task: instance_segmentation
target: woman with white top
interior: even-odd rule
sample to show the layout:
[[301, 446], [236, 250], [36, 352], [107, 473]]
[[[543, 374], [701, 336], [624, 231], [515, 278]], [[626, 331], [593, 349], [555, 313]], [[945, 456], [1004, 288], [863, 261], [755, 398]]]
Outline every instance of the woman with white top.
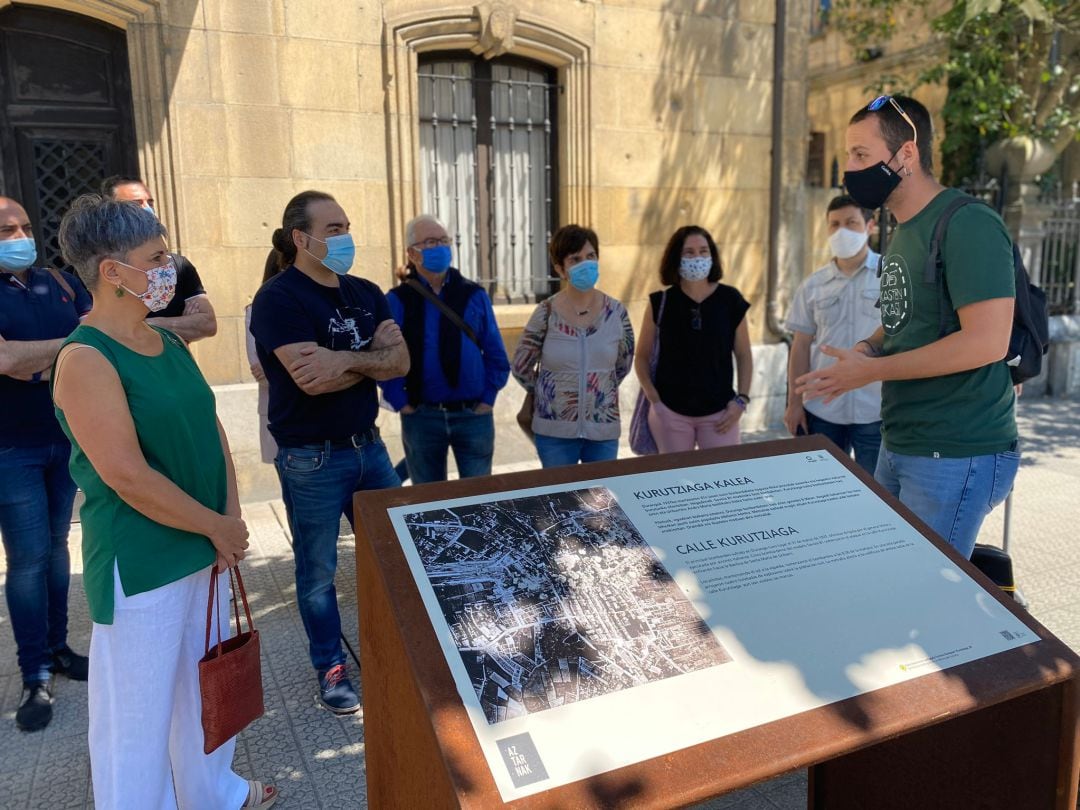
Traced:
[[165, 241], [165, 231], [152, 212], [130, 203], [86, 195], [75, 200], [61, 221], [59, 239], [63, 254], [95, 297], [92, 311], [65, 341], [51, 374], [57, 419], [72, 445], [71, 473], [87, 498], [82, 508], [83, 582], [93, 626], [89, 657], [88, 744], [96, 808], [154, 810], [217, 808], [269, 808], [279, 798], [276, 787], [240, 777], [232, 769], [236, 738], [205, 754], [198, 662], [219, 634], [214, 624], [206, 641], [212, 565], [223, 571], [245, 557], [248, 544], [227, 437], [216, 416], [214, 396], [184, 342], [172, 332], [146, 323], [148, 314], [165, 308], [176, 292], [176, 267]]

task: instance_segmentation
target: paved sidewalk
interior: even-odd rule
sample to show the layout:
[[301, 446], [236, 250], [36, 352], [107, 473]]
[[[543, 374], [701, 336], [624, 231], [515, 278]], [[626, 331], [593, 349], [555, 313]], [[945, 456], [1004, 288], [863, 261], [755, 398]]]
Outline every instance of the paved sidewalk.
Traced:
[[[266, 715], [240, 736], [235, 765], [241, 775], [275, 781], [282, 790], [281, 808], [366, 808], [364, 766], [364, 715], [340, 718], [314, 706], [315, 680], [308, 664], [305, 635], [296, 609], [291, 553], [283, 506], [278, 500], [244, 506], [253, 541], [244, 577], [262, 638]], [[1080, 546], [1072, 540], [1080, 517], [1080, 401], [1040, 399], [1021, 403], [1020, 414], [1025, 456], [1014, 499], [1012, 546], [1018, 578], [1034, 616], [1074, 648], [1080, 651]], [[0, 608], [0, 808], [92, 808], [86, 740], [86, 685], [57, 679], [55, 719], [45, 731], [33, 734], [17, 733], [13, 720], [21, 686], [6, 609]], [[801, 771], [708, 803], [707, 809], [792, 810], [806, 807], [804, 775]], [[338, 590], [346, 636], [357, 646], [354, 547], [352, 536], [341, 539]], [[78, 526], [72, 534], [71, 645], [82, 652], [88, 647], [89, 625], [82, 587]], [[535, 468], [529, 445], [522, 440], [514, 461], [500, 464], [500, 471]], [[1000, 544], [1004, 518], [1000, 508], [987, 522], [981, 541]], [[776, 437], [759, 433], [746, 440]], [[5, 569], [0, 560], [0, 591]]]

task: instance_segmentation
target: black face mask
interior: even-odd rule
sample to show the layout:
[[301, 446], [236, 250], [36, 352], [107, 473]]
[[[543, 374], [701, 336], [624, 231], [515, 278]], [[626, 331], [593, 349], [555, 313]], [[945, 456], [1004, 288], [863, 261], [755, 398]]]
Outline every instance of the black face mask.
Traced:
[[[846, 171], [844, 175], [844, 186], [852, 198], [862, 207], [868, 209], [876, 209], [882, 206], [901, 181], [899, 173], [890, 168], [885, 161], [881, 161], [873, 166], [857, 171]], [[895, 153], [890, 157], [890, 161], [895, 157]]]

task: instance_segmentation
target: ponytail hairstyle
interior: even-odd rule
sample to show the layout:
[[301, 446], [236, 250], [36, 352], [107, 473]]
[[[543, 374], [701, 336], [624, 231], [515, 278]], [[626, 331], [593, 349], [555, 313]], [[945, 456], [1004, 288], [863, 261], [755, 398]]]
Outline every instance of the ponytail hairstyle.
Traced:
[[284, 268], [281, 267], [279, 259], [280, 255], [279, 251], [275, 248], [271, 248], [265, 260], [263, 275], [260, 284], [264, 284], [272, 278], [279, 274]]
[[292, 237], [292, 231], [297, 230], [306, 233], [310, 230], [311, 224], [309, 213], [310, 203], [325, 201], [336, 202], [334, 197], [324, 192], [309, 190], [295, 195], [286, 205], [282, 219], [282, 227], [274, 231], [272, 237], [272, 247], [277, 253], [277, 260], [279, 268], [283, 269], [295, 263], [297, 249]]

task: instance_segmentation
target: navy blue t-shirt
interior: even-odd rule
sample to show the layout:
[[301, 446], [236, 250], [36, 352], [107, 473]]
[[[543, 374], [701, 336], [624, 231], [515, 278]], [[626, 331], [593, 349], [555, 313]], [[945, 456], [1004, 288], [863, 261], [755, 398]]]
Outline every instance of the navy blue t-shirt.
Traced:
[[[79, 319], [90, 311], [92, 304], [91, 297], [80, 280], [70, 273], [61, 271], [63, 277], [75, 295], [75, 301], [46, 269], [28, 268], [25, 287], [12, 273], [0, 272], [0, 337], [9, 341], [41, 341], [67, 337], [79, 323]], [[0, 446], [32, 447], [67, 442], [55, 416], [48, 383], [23, 381], [0, 374], [0, 400], [3, 404], [5, 416], [0, 422]]]
[[345, 390], [310, 396], [300, 389], [274, 353], [275, 348], [308, 341], [332, 350], [361, 351], [369, 347], [376, 329], [381, 322], [392, 319], [385, 297], [375, 284], [354, 276], [340, 276], [340, 286], [336, 288], [321, 285], [294, 267], [289, 267], [262, 286], [253, 300], [250, 331], [255, 338], [258, 357], [269, 383], [269, 430], [280, 446], [287, 447], [341, 439], [368, 430], [374, 425], [378, 410], [375, 380], [367, 378]]

